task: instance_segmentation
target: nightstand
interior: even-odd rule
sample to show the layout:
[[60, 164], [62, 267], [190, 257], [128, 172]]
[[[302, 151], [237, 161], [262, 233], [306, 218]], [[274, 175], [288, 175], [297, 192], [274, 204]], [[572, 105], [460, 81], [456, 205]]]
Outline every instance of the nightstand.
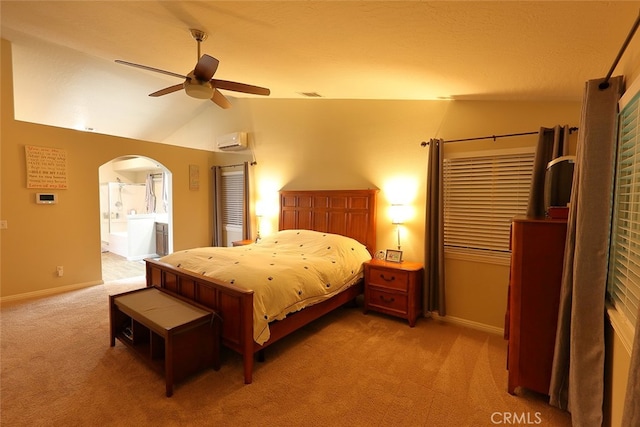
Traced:
[[406, 319], [409, 323], [410, 327], [414, 327], [417, 317], [421, 314], [422, 298], [422, 286], [423, 264], [415, 262], [406, 262], [397, 263], [378, 260], [373, 259], [364, 263], [365, 278], [364, 293], [365, 297], [364, 304], [364, 314], [371, 310], [395, 316]]
[[233, 241], [232, 244], [234, 246], [241, 246], [248, 245], [255, 242], [253, 241], [255, 240], [248, 239], [247, 240]]

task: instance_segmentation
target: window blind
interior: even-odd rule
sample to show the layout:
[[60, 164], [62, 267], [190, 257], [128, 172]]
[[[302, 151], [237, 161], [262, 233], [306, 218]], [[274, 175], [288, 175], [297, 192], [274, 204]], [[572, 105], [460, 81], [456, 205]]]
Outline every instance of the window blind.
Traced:
[[610, 248], [609, 276], [607, 285], [609, 296], [615, 308], [623, 315], [634, 329], [637, 323], [638, 306], [640, 298], [640, 126], [640, 118], [639, 105], [640, 93], [637, 93], [618, 115], [618, 138], [615, 197]]
[[242, 227], [243, 221], [244, 180], [244, 172], [227, 172], [222, 174], [223, 224]]
[[534, 152], [512, 152], [507, 153], [499, 152], [489, 155], [443, 159], [444, 245], [447, 250], [498, 255], [509, 253], [510, 224], [514, 216], [526, 214], [531, 181], [534, 157]]

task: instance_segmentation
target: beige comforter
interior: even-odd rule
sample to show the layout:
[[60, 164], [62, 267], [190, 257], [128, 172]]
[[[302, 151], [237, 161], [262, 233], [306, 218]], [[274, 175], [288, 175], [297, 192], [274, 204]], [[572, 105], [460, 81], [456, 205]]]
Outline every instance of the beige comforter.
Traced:
[[304, 230], [285, 230], [265, 238], [257, 243], [236, 247], [206, 247], [180, 251], [164, 257], [160, 260], [193, 272], [218, 279], [238, 287], [254, 291], [254, 340], [260, 345], [270, 338], [268, 323], [274, 320], [281, 320], [288, 314], [331, 297], [357, 282], [363, 275], [363, 262], [371, 258], [365, 246], [353, 239], [333, 234]]

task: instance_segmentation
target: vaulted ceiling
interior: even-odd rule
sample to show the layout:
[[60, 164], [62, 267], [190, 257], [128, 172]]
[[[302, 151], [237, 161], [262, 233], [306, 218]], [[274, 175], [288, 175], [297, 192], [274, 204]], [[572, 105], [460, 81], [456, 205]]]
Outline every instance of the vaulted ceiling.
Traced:
[[[16, 117], [21, 120], [77, 129], [93, 128], [96, 132], [161, 142], [196, 115], [218, 107], [210, 101], [191, 98], [181, 91], [153, 99], [147, 94], [182, 82], [178, 78], [114, 63], [119, 59], [186, 75], [197, 62], [197, 46], [188, 29], [197, 28], [209, 34], [200, 49], [221, 61], [214, 78], [253, 84], [271, 89], [270, 98], [305, 98], [304, 93], [315, 93], [326, 99], [432, 100], [437, 99], [492, 100], [581, 100], [585, 80], [605, 76], [640, 10], [640, 2], [556, 1], [521, 2], [415, 1], [192, 1], [1, 1], [0, 6], [2, 37], [12, 42]], [[640, 65], [640, 42], [636, 36], [614, 74], [637, 72]], [[233, 105], [235, 97], [256, 96], [222, 90]]]

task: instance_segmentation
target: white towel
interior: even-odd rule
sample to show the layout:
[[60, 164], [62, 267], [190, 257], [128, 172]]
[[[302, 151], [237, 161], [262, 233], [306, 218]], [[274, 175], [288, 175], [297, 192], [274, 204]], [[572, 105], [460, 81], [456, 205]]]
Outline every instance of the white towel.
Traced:
[[165, 213], [168, 213], [169, 201], [169, 193], [170, 189], [169, 186], [169, 182], [167, 173], [163, 173], [162, 176], [162, 200], [163, 206]]
[[153, 176], [148, 173], [146, 181], [146, 194], [145, 198], [146, 204], [146, 209], [147, 213], [155, 213], [156, 209], [156, 197], [154, 191]]

